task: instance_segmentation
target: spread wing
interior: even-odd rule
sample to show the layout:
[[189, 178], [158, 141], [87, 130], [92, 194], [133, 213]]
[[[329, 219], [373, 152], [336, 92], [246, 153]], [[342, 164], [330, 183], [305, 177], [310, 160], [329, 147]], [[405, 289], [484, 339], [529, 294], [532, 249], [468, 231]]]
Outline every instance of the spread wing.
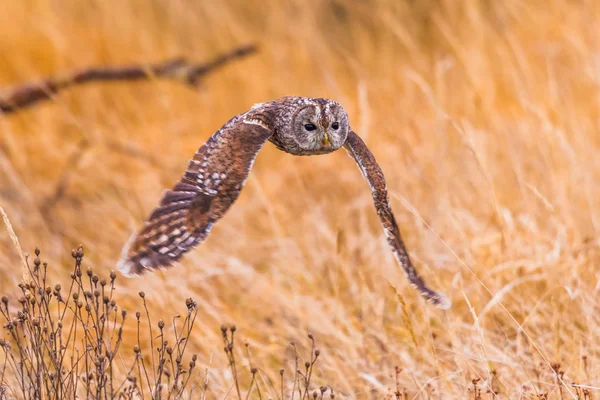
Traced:
[[170, 266], [177, 261], [188, 251], [206, 239], [211, 228], [225, 213], [237, 198], [247, 178], [257, 153], [272, 134], [267, 124], [255, 119], [248, 120], [239, 115], [227, 123], [200, 148], [189, 162], [187, 169], [180, 181], [170, 190], [166, 191], [156, 209], [151, 213], [142, 229], [134, 235], [124, 247], [118, 265], [119, 270], [125, 275], [138, 275], [148, 271]]
[[442, 294], [432, 290], [427, 286], [414, 267], [407, 252], [389, 202], [388, 194], [384, 175], [371, 152], [359, 136], [355, 132], [350, 131], [344, 146], [348, 152], [356, 162], [367, 180], [371, 189], [375, 207], [380, 220], [383, 226], [388, 242], [391, 247], [395, 257], [405, 273], [412, 286], [429, 302], [444, 310], [450, 307], [451, 301]]

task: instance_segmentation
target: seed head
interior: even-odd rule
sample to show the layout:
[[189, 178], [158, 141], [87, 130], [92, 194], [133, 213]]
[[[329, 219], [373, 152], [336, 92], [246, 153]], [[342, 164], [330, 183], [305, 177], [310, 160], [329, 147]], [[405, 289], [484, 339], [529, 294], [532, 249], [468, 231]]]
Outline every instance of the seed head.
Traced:
[[187, 298], [186, 301], [186, 307], [188, 308], [188, 312], [190, 312], [190, 313], [195, 309], [197, 308], [197, 303], [191, 298]]

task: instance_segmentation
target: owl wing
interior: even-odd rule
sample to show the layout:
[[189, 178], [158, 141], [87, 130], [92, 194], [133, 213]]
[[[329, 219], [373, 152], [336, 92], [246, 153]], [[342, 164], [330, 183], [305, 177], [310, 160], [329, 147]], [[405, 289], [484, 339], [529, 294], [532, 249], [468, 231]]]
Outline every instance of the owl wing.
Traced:
[[351, 130], [344, 146], [351, 157], [355, 160], [363, 174], [367, 180], [371, 189], [375, 207], [387, 238], [388, 243], [391, 247], [397, 261], [401, 266], [411, 285], [418, 290], [421, 295], [429, 302], [440, 308], [445, 309], [450, 308], [451, 302], [445, 295], [436, 292], [427, 287], [427, 286], [414, 267], [410, 259], [403, 241], [401, 235], [399, 228], [391, 209], [384, 175], [374, 156], [359, 136]]
[[238, 116], [227, 123], [206, 142], [195, 154], [188, 164], [187, 170], [173, 189], [165, 191], [160, 203], [150, 215], [141, 230], [133, 235], [123, 249], [121, 257], [117, 265], [120, 271], [127, 276], [138, 275], [148, 271], [170, 266], [181, 258], [183, 254], [205, 240], [211, 228], [225, 213], [237, 198], [246, 180], [258, 152], [272, 134], [272, 130], [264, 123], [256, 119], [246, 119], [242, 116]]

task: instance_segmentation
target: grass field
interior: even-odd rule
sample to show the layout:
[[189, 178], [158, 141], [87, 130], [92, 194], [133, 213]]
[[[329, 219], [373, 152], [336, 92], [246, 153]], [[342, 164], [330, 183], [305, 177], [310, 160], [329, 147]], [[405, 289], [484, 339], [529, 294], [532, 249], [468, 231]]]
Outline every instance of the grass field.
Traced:
[[[333, 98], [347, 108], [352, 126], [371, 148], [386, 174], [392, 204], [412, 258], [429, 284], [450, 296], [454, 304], [447, 312], [427, 305], [409, 285], [395, 262], [373, 208], [368, 186], [345, 151], [317, 157], [293, 157], [266, 144], [237, 203], [213, 230], [209, 238], [176, 268], [134, 279], [118, 277], [115, 295], [127, 311], [144, 310], [138, 292], [143, 289], [154, 322], [185, 311], [185, 298], [192, 297], [198, 304], [198, 316], [189, 345], [202, 372], [208, 368], [208, 398], [236, 398], [220, 331], [221, 324], [236, 324], [239, 341], [249, 340], [253, 365], [258, 367], [263, 398], [268, 398], [267, 378], [278, 381], [280, 367], [293, 374], [291, 340], [303, 355], [309, 351], [308, 332], [314, 335], [321, 353], [313, 375], [314, 387], [330, 384], [338, 398], [395, 398], [396, 380], [409, 399], [494, 398], [583, 398], [600, 396], [600, 304], [597, 300], [600, 277], [600, 6], [586, 0], [504, 1], [465, 0], [381, 1], [336, 0], [315, 2], [264, 0], [260, 5], [244, 1], [138, 0], [124, 1], [30, 0], [1, 2], [0, 9], [0, 86], [12, 85], [90, 65], [112, 65], [157, 61], [181, 55], [200, 62], [239, 45], [257, 43], [259, 52], [207, 76], [198, 90], [168, 81], [98, 84], [64, 91], [55, 100], [0, 118], [0, 200], [25, 251], [39, 247], [50, 266], [50, 283], [67, 283], [73, 267], [70, 250], [83, 243], [86, 264], [106, 277], [114, 267], [124, 243], [185, 169], [187, 158], [228, 119], [255, 104], [289, 94]], [[3, 227], [0, 231], [0, 292], [16, 300], [22, 275], [18, 253]], [[249, 386], [249, 361], [243, 345], [237, 347], [242, 388]], [[126, 325], [123, 352], [133, 355], [135, 320]]]

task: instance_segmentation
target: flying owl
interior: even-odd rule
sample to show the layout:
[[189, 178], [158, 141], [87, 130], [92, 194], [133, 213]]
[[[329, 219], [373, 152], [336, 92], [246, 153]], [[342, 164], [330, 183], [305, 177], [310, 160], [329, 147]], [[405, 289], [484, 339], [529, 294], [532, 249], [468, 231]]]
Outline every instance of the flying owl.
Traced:
[[270, 102], [256, 104], [248, 111], [236, 116], [223, 125], [195, 154], [189, 162], [186, 172], [172, 190], [165, 192], [157, 208], [151, 213], [142, 229], [134, 235], [124, 247], [117, 267], [124, 275], [131, 276], [173, 265], [187, 252], [205, 240], [214, 224], [222, 217], [236, 200], [247, 179], [258, 152], [268, 139], [279, 149], [293, 155], [307, 156], [330, 153], [343, 146], [351, 157], [355, 160], [371, 188], [374, 205], [393, 253], [413, 287], [429, 302], [443, 309], [450, 307], [451, 303], [445, 296], [430, 289], [416, 271], [407, 252], [390, 205], [384, 174], [370, 151], [358, 135], [350, 127], [347, 113], [341, 105], [331, 100], [322, 98], [284, 97]]

